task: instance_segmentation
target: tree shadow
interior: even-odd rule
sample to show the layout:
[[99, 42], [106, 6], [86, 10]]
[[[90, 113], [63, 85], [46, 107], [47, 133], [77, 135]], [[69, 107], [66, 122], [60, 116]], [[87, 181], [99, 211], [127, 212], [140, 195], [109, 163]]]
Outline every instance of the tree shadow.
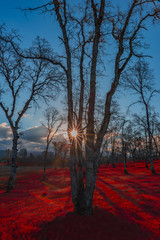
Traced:
[[45, 240], [91, 240], [89, 239], [96, 240], [107, 240], [105, 239], [112, 240], [149, 240], [153, 239], [152, 233], [142, 228], [136, 224], [132, 222], [130, 222], [126, 219], [119, 216], [111, 213], [102, 208], [96, 207], [94, 208], [94, 212], [92, 216], [81, 216], [75, 213], [69, 212], [65, 216], [57, 217], [51, 222], [45, 222], [40, 226], [41, 230], [34, 234], [36, 239]]
[[[127, 181], [127, 183], [123, 181], [119, 181], [120, 179], [115, 177], [111, 179], [113, 179], [113, 181], [120, 182], [123, 184], [125, 183], [126, 185], [126, 190], [127, 188], [129, 189], [128, 192], [125, 190], [118, 188], [115, 185], [114, 187], [114, 183], [108, 183], [106, 179], [105, 180], [99, 177], [96, 179], [111, 189], [115, 192], [126, 201], [126, 200], [130, 202], [136, 206], [137, 207], [141, 208], [141, 210], [150, 214], [154, 214], [155, 216], [159, 216], [160, 209], [157, 205], [155, 201], [154, 202], [152, 198], [152, 204], [150, 199], [153, 194], [154, 191], [155, 193], [158, 188], [157, 187], [158, 186], [156, 183], [156, 188], [154, 190], [154, 185], [155, 183], [149, 182], [151, 183], [146, 185], [145, 187], [143, 182], [138, 183], [136, 179], [133, 181], [134, 180]], [[131, 193], [131, 189], [129, 188], [131, 188], [137, 193], [138, 199], [134, 198], [136, 197], [131, 197], [129, 194]], [[150, 204], [149, 204], [147, 199], [148, 196], [150, 196], [149, 200], [150, 202]], [[138, 201], [140, 200], [139, 199], [141, 196], [141, 202], [143, 199], [143, 203]], [[149, 207], [148, 208], [148, 203], [149, 205]], [[143, 198], [142, 196], [143, 193]]]

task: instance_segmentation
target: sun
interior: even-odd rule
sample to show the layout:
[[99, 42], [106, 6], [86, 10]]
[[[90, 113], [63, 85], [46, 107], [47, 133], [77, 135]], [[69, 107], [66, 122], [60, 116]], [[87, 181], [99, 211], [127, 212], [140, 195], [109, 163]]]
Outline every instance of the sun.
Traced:
[[74, 128], [71, 132], [72, 137], [76, 138], [77, 136], [77, 132]]

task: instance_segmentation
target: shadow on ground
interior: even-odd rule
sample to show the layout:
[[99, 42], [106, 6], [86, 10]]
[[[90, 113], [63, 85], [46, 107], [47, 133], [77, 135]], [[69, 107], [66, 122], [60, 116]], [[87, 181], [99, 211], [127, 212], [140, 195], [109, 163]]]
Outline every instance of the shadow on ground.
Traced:
[[105, 239], [112, 240], [149, 240], [154, 239], [152, 233], [146, 230], [141, 228], [136, 224], [121, 217], [108, 212], [104, 209], [97, 207], [94, 208], [94, 212], [93, 216], [81, 216], [75, 213], [68, 212], [65, 217], [56, 217], [53, 221], [44, 223], [41, 226], [41, 230], [37, 234], [37, 239], [46, 240], [87, 240], [91, 239], [94, 240], [107, 240]]

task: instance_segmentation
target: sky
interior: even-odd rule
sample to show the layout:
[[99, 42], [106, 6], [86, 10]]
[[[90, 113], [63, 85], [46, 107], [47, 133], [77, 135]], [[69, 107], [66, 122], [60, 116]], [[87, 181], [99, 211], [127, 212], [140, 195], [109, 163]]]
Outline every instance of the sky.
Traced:
[[[34, 6], [40, 2], [47, 2], [44, 0], [39, 1], [37, 0], [7, 0], [3, 1], [0, 1], [0, 23], [5, 23], [9, 29], [17, 29], [22, 37], [22, 47], [29, 47], [34, 39], [38, 35], [47, 39], [54, 48], [58, 51], [60, 44], [57, 36], [60, 35], [60, 30], [57, 23], [54, 15], [50, 16], [46, 15], [38, 15], [38, 12], [34, 12], [25, 14], [18, 8], [25, 8], [30, 6]], [[44, 109], [48, 106], [42, 103], [40, 109], [35, 110], [34, 108], [29, 110], [24, 116], [21, 123], [21, 130], [24, 134], [21, 138], [24, 146], [31, 150], [40, 150], [44, 149], [45, 140], [44, 142], [45, 131], [41, 125], [42, 121], [44, 120], [43, 113]], [[150, 61], [151, 68], [153, 69], [155, 77], [155, 87], [160, 90], [160, 25], [151, 25], [153, 26], [148, 26], [150, 30], [145, 33], [145, 38], [147, 43], [149, 43], [150, 47], [147, 51], [148, 54], [152, 56], [152, 58]], [[11, 144], [12, 135], [6, 118], [0, 109], [0, 150], [10, 148]], [[118, 97], [122, 107], [122, 111], [125, 111], [128, 105], [134, 101], [134, 97], [129, 94], [118, 93]], [[160, 112], [160, 96], [155, 96], [153, 103], [157, 112]], [[59, 99], [53, 104], [57, 107], [63, 111], [63, 107], [61, 103], [61, 99]], [[103, 83], [101, 86], [100, 94], [104, 95], [106, 87], [105, 88]], [[75, 4], [80, 0], [69, 0], [68, 3]], [[121, 1], [121, 7], [125, 7], [125, 5], [128, 0], [123, 0], [125, 1]], [[59, 134], [63, 134], [63, 129], [65, 133], [65, 126]], [[119, 0], [112, 0], [118, 4]], [[111, 75], [111, 70], [109, 70], [107, 74]], [[136, 111], [136, 108], [133, 108], [133, 111]]]

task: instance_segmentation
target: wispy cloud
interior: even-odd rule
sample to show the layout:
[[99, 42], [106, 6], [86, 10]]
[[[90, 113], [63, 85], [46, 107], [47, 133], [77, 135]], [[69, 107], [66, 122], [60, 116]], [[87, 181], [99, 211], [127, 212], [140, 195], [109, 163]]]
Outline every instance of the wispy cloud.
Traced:
[[42, 126], [35, 126], [33, 127], [28, 129], [20, 133], [23, 135], [21, 135], [21, 139], [28, 140], [26, 141], [40, 143], [45, 143], [45, 140], [44, 139], [46, 135], [46, 129]]
[[[44, 126], [34, 126], [34, 127], [26, 129], [20, 133], [20, 138], [19, 140], [22, 146], [26, 148], [29, 151], [44, 151], [46, 144], [46, 130]], [[2, 150], [7, 149], [12, 147], [12, 133], [11, 129], [5, 121], [4, 123], [0, 124], [0, 149]], [[64, 140], [64, 138], [63, 134], [57, 134], [55, 137], [54, 141], [60, 141]]]
[[10, 140], [12, 136], [12, 132], [10, 127], [8, 126], [6, 122], [4, 122], [0, 124], [0, 137], [1, 141], [3, 138], [5, 140], [9, 138], [9, 140]]

